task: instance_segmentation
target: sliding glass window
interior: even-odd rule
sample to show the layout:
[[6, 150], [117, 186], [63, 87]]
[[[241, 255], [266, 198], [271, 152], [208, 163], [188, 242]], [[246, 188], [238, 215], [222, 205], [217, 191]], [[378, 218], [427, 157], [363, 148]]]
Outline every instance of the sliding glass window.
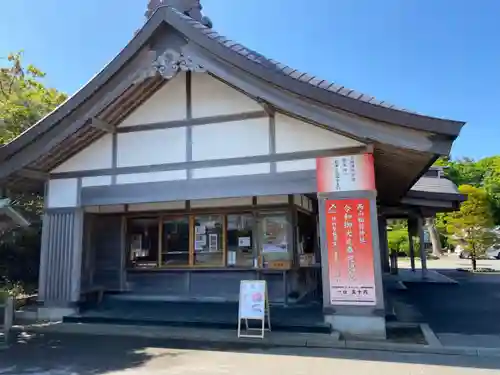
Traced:
[[159, 254], [159, 244], [158, 217], [154, 218], [137, 218], [129, 219], [127, 225], [128, 238], [127, 239], [129, 249], [128, 256], [128, 261], [131, 267], [136, 268], [153, 268], [158, 266]]
[[[144, 269], [160, 267], [204, 267], [271, 268], [282, 269], [291, 267], [293, 258], [293, 234], [288, 212], [275, 212], [212, 214], [188, 214], [135, 217], [127, 219], [127, 267]], [[308, 233], [302, 242], [304, 248], [303, 252], [310, 252], [315, 250], [307, 248], [309, 237], [314, 237]]]
[[253, 214], [233, 214], [227, 216], [227, 264], [228, 266], [249, 268], [254, 266], [254, 237], [253, 239], [255, 220]]
[[201, 216], [195, 216], [194, 221], [194, 266], [209, 266], [218, 267], [224, 265], [224, 240], [223, 236], [224, 230], [224, 216], [220, 215], [205, 215]]
[[277, 213], [275, 214], [266, 214], [261, 216], [262, 244], [261, 252], [262, 260], [262, 266], [265, 268], [290, 268], [292, 259], [292, 255], [293, 243], [291, 239], [290, 224], [285, 213]]
[[189, 266], [189, 258], [190, 260], [189, 251], [189, 220], [188, 216], [177, 217], [163, 218], [161, 231], [162, 241], [162, 259], [161, 266]]

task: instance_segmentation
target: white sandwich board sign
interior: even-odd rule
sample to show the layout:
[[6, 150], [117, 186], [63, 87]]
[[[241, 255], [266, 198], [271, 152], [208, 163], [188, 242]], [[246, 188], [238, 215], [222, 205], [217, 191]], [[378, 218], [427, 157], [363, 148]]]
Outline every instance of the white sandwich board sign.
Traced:
[[[271, 330], [270, 320], [269, 303], [267, 289], [267, 285], [265, 280], [241, 280], [240, 284], [239, 301], [238, 326], [238, 337], [251, 337], [264, 338], [264, 332]], [[261, 321], [261, 328], [249, 328], [249, 320]], [[241, 332], [241, 325], [242, 319], [245, 323], [245, 328], [247, 332], [243, 334]], [[260, 331], [260, 334], [250, 334], [251, 331]], [[267, 329], [266, 326], [266, 320], [267, 322]]]

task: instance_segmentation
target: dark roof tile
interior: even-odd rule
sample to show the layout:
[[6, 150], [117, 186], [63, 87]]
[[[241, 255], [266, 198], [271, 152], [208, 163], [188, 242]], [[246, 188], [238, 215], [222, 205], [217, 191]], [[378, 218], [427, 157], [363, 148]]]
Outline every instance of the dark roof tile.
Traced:
[[311, 75], [306, 73], [305, 75], [304, 73], [304, 75], [300, 77], [300, 80], [304, 82], [308, 82], [312, 80], [315, 77]]
[[295, 79], [298, 79], [306, 73], [296, 70], [290, 74], [290, 78], [291, 77]]
[[319, 79], [315, 77], [309, 81], [310, 84], [314, 86], [319, 86], [320, 83], [324, 81], [320, 79]]
[[329, 91], [336, 92], [338, 93], [340, 90], [344, 88], [342, 85], [339, 85], [335, 83], [331, 83], [329, 87], [328, 88]]
[[345, 96], [349, 96], [349, 95], [353, 90], [354, 92], [354, 90], [343, 87], [337, 91], [340, 94]]
[[327, 80], [323, 80], [318, 86], [318, 87], [326, 90], [333, 84]]
[[460, 194], [456, 186], [452, 181], [445, 178], [425, 177], [421, 177], [410, 190], [417, 191], [421, 191], [439, 193], [443, 193]]

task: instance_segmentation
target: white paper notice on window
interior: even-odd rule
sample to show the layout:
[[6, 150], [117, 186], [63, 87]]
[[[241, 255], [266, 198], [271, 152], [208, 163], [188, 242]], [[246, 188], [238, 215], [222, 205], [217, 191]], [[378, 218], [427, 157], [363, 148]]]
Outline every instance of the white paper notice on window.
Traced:
[[250, 247], [251, 245], [251, 237], [239, 237], [238, 240], [238, 246], [241, 247]]
[[265, 253], [280, 253], [287, 252], [287, 245], [282, 245], [268, 244], [264, 244], [263, 247], [262, 252]]
[[217, 251], [218, 249], [218, 235], [216, 234], [210, 234], [209, 237], [209, 250], [212, 251]]
[[195, 250], [203, 250], [203, 249], [206, 245], [207, 241], [207, 237], [204, 233], [203, 235], [196, 235], [195, 240]]
[[228, 265], [235, 265], [236, 263], [236, 252], [234, 251], [229, 251], [228, 254]]
[[195, 226], [195, 234], [204, 235], [206, 232], [206, 228], [207, 227], [199, 225], [201, 226]]

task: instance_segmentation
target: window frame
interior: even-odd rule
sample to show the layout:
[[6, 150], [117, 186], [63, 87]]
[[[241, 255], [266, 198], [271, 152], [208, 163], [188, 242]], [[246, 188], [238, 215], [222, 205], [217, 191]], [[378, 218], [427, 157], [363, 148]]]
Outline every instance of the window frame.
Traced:
[[[207, 269], [211, 268], [216, 269], [223, 269], [274, 270], [283, 270], [276, 268], [263, 268], [262, 245], [263, 241], [262, 224], [262, 217], [279, 214], [285, 216], [287, 220], [288, 226], [287, 234], [289, 239], [288, 241], [292, 251], [290, 268], [294, 267], [296, 252], [294, 221], [294, 211], [292, 205], [282, 204], [278, 205], [229, 207], [219, 208], [206, 208], [192, 209], [188, 208], [184, 210], [143, 212], [125, 213], [123, 216], [125, 223], [123, 243], [125, 244], [126, 267], [126, 271], [155, 271], [173, 269]], [[158, 224], [158, 259], [156, 267], [146, 268], [133, 267], [128, 261], [130, 250], [129, 221], [135, 218], [147, 218], [156, 219]], [[220, 265], [195, 265], [195, 259], [194, 243], [195, 235], [195, 216], [208, 216], [210, 215], [218, 215], [222, 217], [223, 226], [222, 231], [222, 260]], [[252, 231], [252, 241], [253, 257], [255, 266], [250, 267], [232, 266], [227, 266], [228, 256], [227, 235], [228, 215], [244, 215], [251, 214], [254, 218], [254, 227]], [[184, 266], [178, 265], [163, 265], [163, 223], [170, 218], [178, 218], [180, 217], [187, 218], [189, 226], [189, 253], [188, 264]]]

